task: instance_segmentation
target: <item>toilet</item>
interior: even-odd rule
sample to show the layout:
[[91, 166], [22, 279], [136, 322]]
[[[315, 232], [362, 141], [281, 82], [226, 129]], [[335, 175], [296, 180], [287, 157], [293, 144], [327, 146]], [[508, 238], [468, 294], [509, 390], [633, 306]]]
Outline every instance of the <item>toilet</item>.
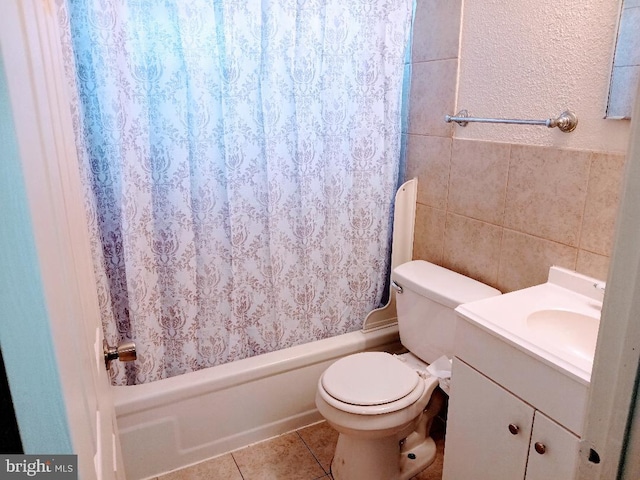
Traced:
[[318, 383], [316, 405], [320, 413], [339, 434], [330, 472], [335, 480], [407, 480], [432, 464], [436, 454], [435, 441], [428, 435], [432, 421], [441, 408], [445, 395], [439, 387], [439, 379], [426, 371], [428, 364], [443, 356], [452, 357], [456, 316], [454, 310], [458, 305], [500, 294], [498, 290], [467, 277], [425, 261], [417, 260], [400, 265], [392, 273], [393, 286], [396, 290], [396, 299], [400, 340], [409, 353], [397, 355], [381, 352], [366, 352], [350, 355], [335, 362], [324, 371]]

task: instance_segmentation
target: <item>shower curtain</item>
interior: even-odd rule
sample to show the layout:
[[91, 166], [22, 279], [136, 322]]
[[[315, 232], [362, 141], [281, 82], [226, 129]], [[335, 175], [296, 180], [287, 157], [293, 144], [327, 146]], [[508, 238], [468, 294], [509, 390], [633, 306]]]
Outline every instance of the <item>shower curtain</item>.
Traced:
[[80, 166], [84, 182], [104, 331], [111, 345], [128, 338], [137, 343], [138, 361], [114, 366], [114, 383], [135, 385], [359, 329], [366, 314], [378, 305], [383, 294], [389, 255], [393, 196], [398, 179], [403, 72], [412, 14], [412, 0], [58, 0], [58, 13]]

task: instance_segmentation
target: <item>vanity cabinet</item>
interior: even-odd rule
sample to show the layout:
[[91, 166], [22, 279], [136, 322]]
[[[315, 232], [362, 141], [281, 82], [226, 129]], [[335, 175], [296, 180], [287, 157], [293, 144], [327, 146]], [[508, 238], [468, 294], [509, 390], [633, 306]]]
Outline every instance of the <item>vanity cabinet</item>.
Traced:
[[546, 480], [554, 478], [571, 480], [576, 475], [579, 443], [579, 438], [540, 412], [536, 410], [530, 445], [525, 480]]
[[443, 480], [523, 480], [573, 479], [578, 451], [578, 437], [498, 384], [458, 359], [454, 359], [446, 437]]

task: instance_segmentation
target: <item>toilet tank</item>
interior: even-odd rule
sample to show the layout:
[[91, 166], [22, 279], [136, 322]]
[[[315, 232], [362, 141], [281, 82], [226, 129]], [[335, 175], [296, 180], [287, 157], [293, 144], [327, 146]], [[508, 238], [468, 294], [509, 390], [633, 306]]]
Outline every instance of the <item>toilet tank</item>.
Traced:
[[392, 273], [392, 280], [402, 288], [402, 293], [397, 293], [396, 298], [398, 321], [401, 343], [411, 352], [426, 362], [431, 363], [441, 356], [452, 357], [456, 319], [455, 308], [461, 304], [502, 294], [498, 290], [463, 275], [422, 260], [416, 260], [399, 265]]

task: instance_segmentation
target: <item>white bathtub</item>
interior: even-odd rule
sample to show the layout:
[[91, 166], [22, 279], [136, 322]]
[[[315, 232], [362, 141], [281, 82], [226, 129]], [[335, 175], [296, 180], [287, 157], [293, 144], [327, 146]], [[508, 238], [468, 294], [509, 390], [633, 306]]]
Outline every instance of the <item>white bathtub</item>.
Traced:
[[130, 480], [144, 479], [184, 467], [238, 448], [309, 424], [322, 419], [315, 407], [316, 386], [321, 373], [335, 360], [346, 355], [367, 350], [397, 351], [400, 347], [397, 326], [393, 325], [364, 333], [359, 331], [266, 354], [143, 385], [114, 387], [117, 420], [124, 459], [126, 478]]

